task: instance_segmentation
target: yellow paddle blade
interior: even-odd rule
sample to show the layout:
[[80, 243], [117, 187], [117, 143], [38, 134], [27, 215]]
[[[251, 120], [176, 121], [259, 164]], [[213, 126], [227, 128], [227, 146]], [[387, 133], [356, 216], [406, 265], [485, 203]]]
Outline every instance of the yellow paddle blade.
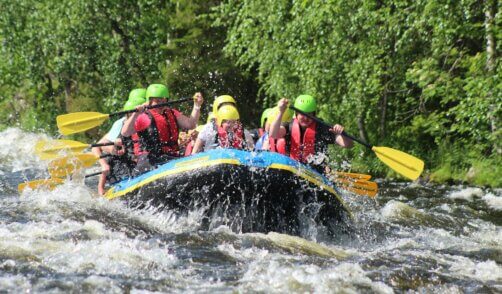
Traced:
[[346, 186], [350, 186], [358, 188], [367, 190], [378, 191], [378, 186], [376, 182], [374, 182], [363, 180], [354, 180], [340, 179], [336, 179], [335, 182]]
[[101, 125], [105, 120], [109, 118], [109, 114], [104, 114], [96, 112], [79, 112], [75, 113], [71, 113], [57, 116], [57, 125], [60, 132], [64, 135], [68, 135], [85, 131]]
[[417, 158], [404, 152], [387, 147], [377, 147], [373, 146], [372, 149], [380, 160], [395, 171], [403, 176], [412, 180], [416, 180], [422, 172], [424, 167], [424, 162]]
[[365, 196], [369, 197], [374, 198], [378, 192], [378, 191], [373, 190], [369, 190], [358, 188], [357, 187], [341, 185], [339, 188], [353, 193], [361, 196]]
[[61, 184], [65, 182], [64, 181], [63, 179], [56, 178], [53, 178], [49, 179], [44, 179], [31, 181], [22, 183], [18, 185], [18, 193], [22, 193], [24, 189], [28, 188], [33, 190], [38, 189], [44, 189], [53, 190], [56, 186]]
[[85, 168], [91, 167], [100, 158], [93, 154], [76, 154], [57, 159], [49, 163], [48, 170], [51, 177], [65, 177], [72, 174], [76, 171]]
[[50, 140], [52, 141], [39, 140], [35, 146], [35, 152], [42, 160], [49, 159], [53, 159], [59, 156], [62, 150], [67, 151], [70, 153], [79, 153], [90, 146], [89, 144], [84, 144], [80, 142], [76, 141], [68, 140]]
[[334, 174], [336, 177], [351, 178], [365, 180], [370, 180], [372, 176], [371, 175], [354, 173], [342, 172], [335, 172]]

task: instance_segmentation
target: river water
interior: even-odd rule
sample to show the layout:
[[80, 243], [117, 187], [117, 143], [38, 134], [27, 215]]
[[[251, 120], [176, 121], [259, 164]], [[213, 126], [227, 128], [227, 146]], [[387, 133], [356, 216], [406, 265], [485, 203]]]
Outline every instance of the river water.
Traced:
[[376, 201], [349, 193], [342, 195], [352, 209], [356, 220], [354, 232], [349, 238], [318, 240], [313, 237], [302, 238], [275, 233], [264, 234], [232, 232], [228, 227], [218, 227], [209, 231], [199, 230], [200, 213], [196, 211], [182, 218], [165, 211], [160, 213], [154, 209], [134, 210], [117, 201], [109, 201], [95, 196], [92, 181], [87, 183], [68, 182], [52, 191], [27, 191], [20, 196], [17, 192], [18, 182], [45, 177], [44, 163], [38, 160], [32, 152], [35, 141], [47, 137], [10, 128], [0, 133], [3, 143], [0, 152], [0, 292], [48, 292], [52, 293], [85, 292], [119, 293], [182, 292], [253, 292], [380, 293], [409, 292], [462, 293], [467, 292], [502, 293], [502, 190], [460, 186], [420, 185], [411, 183], [379, 182], [379, 194]]

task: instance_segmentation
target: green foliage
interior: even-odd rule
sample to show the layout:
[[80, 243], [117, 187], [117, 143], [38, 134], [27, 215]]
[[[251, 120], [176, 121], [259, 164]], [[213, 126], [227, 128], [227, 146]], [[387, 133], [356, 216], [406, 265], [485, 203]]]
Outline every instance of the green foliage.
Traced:
[[[299, 94], [309, 93], [321, 100], [321, 117], [344, 124], [347, 130], [357, 131], [375, 145], [389, 145], [424, 158], [428, 167], [444, 166], [438, 162], [437, 149], [449, 150], [449, 144], [458, 142], [481, 158], [494, 152], [500, 157], [500, 132], [495, 129], [501, 116], [501, 83], [496, 71], [487, 71], [486, 35], [491, 33], [500, 38], [500, 30], [488, 31], [485, 26], [485, 7], [481, 7], [477, 1], [439, 1], [433, 0], [405, 1], [269, 1], [263, 0], [247, 1], [227, 0], [219, 7], [219, 23], [228, 27], [225, 51], [250, 70], [257, 70], [262, 89], [270, 97], [295, 97]], [[371, 159], [360, 159], [359, 148], [345, 154], [355, 159], [353, 166], [369, 167], [372, 172], [383, 172]], [[460, 169], [472, 161], [463, 158], [450, 162], [449, 169]], [[494, 23], [500, 24], [500, 14], [497, 7]]]
[[[217, 1], [175, 1], [145, 0], [129, 1], [97, 0], [83, 1], [69, 0], [61, 2], [48, 1], [20, 0], [15, 2], [3, 1], [0, 19], [0, 40], [3, 45], [0, 54], [0, 104], [11, 105], [18, 113], [27, 112], [37, 114], [38, 126], [54, 132], [55, 115], [76, 111], [90, 110], [112, 112], [120, 109], [131, 89], [158, 82], [169, 84], [174, 90], [175, 95], [190, 95], [197, 90], [212, 94], [227, 91], [241, 97], [243, 101], [255, 101], [257, 88], [254, 81], [238, 70], [229, 59], [222, 56], [221, 49], [225, 38], [222, 29], [213, 28], [208, 14]], [[31, 126], [30, 120], [21, 119], [16, 113], [13, 118], [2, 114], [0, 118], [11, 123], [17, 121], [27, 128]]]
[[[502, 66], [496, 55], [501, 53], [502, 21], [498, 1], [401, 0], [313, 1], [263, 0], [185, 0], [175, 1], [143, 0], [127, 1], [99, 0], [77, 1], [19, 0], [2, 2], [0, 21], [0, 108], [10, 110], [0, 113], [0, 127], [19, 123], [28, 129], [41, 128], [55, 133], [54, 119], [56, 115], [73, 111], [93, 110], [111, 112], [121, 108], [130, 89], [154, 83], [167, 83], [174, 98], [190, 96], [197, 91], [203, 91], [208, 106], [215, 95], [230, 94], [236, 98], [245, 122], [258, 126], [258, 118], [264, 108], [275, 104], [280, 97], [294, 98], [301, 94], [310, 94], [318, 98], [319, 116], [326, 120], [343, 124], [348, 132], [379, 146], [390, 146], [423, 158], [427, 167], [438, 179], [447, 178], [483, 183], [479, 178], [489, 179], [488, 175], [465, 179], [470, 168], [486, 167], [500, 159], [501, 149], [502, 85], [499, 74]], [[389, 171], [368, 150], [358, 147], [333, 153], [335, 161], [353, 159], [352, 168], [385, 176]], [[495, 41], [494, 56], [487, 49], [489, 36]], [[493, 22], [485, 14], [492, 5]], [[502, 176], [497, 168], [495, 178]]]

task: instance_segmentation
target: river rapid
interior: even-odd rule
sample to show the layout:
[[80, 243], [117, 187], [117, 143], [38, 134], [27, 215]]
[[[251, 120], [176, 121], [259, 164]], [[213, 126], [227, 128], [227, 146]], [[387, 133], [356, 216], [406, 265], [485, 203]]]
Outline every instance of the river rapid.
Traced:
[[199, 229], [201, 211], [194, 211], [184, 218], [167, 211], [160, 212], [153, 208], [137, 210], [126, 207], [121, 201], [109, 201], [96, 196], [95, 179], [87, 180], [87, 185], [78, 181], [69, 181], [52, 191], [26, 191], [20, 196], [17, 191], [17, 183], [46, 177], [46, 163], [39, 160], [33, 152], [35, 142], [48, 137], [11, 128], [0, 133], [3, 143], [0, 152], [0, 292], [14, 293], [29, 292], [69, 293], [74, 292], [111, 293], [190, 292], [256, 292], [279, 293], [293, 292], [338, 293], [430, 293], [502, 293], [502, 189], [391, 182], [378, 181], [379, 193], [376, 201], [349, 193], [342, 195], [353, 211], [356, 222], [353, 234], [349, 237], [316, 240], [315, 234], [303, 238], [275, 233], [239, 233], [222, 226], [206, 231]]

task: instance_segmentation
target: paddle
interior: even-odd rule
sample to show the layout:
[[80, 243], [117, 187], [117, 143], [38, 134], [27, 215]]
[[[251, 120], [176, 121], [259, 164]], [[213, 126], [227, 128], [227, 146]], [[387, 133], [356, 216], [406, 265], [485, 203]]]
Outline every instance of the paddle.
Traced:
[[[31, 181], [22, 183], [18, 185], [18, 192], [21, 193], [27, 188], [29, 188], [33, 190], [38, 189], [44, 188], [49, 190], [53, 190], [57, 185], [63, 184], [65, 180], [60, 178], [51, 178], [47, 179], [44, 179]], [[85, 178], [88, 178], [94, 176], [99, 175], [103, 172], [99, 171], [101, 172], [97, 172], [90, 174], [86, 175]]]
[[[104, 121], [113, 116], [123, 116], [123, 115], [136, 112], [134, 108], [133, 110], [122, 111], [114, 113], [108, 114], [104, 114], [97, 112], [79, 112], [66, 114], [57, 116], [57, 125], [60, 132], [64, 135], [68, 135], [85, 131], [101, 125]], [[146, 106], [145, 109], [150, 109], [162, 107], [193, 100], [192, 98], [186, 98], [173, 101], [166, 102], [151, 106]]]
[[60, 150], [67, 150], [73, 153], [78, 153], [88, 148], [107, 146], [114, 145], [114, 142], [93, 144], [85, 144], [77, 141], [69, 140], [60, 140], [46, 141], [42, 140], [37, 142], [35, 146], [35, 152], [42, 160], [48, 159], [52, 159], [58, 157]]
[[365, 196], [369, 197], [374, 198], [378, 192], [378, 190], [370, 190], [363, 188], [357, 188], [359, 187], [341, 185], [339, 188], [353, 193], [361, 196]]
[[335, 177], [350, 178], [365, 180], [370, 180], [372, 176], [371, 175], [354, 173], [342, 172], [337, 172], [339, 171], [332, 173]]
[[[424, 167], [424, 162], [421, 160], [413, 156], [401, 151], [387, 147], [379, 147], [373, 146], [365, 142], [350, 135], [344, 131], [342, 135], [347, 137], [359, 143], [372, 150], [382, 162], [401, 175], [412, 180], [416, 180], [422, 172]], [[292, 109], [312, 119], [325, 127], [332, 128], [332, 126], [320, 119], [308, 113], [306, 113], [292, 106], [288, 106]]]
[[335, 184], [340, 188], [345, 190], [350, 191], [356, 194], [364, 196], [375, 197], [378, 192], [378, 187], [377, 183], [365, 180], [353, 179], [346, 179], [338, 178], [334, 180]]
[[103, 155], [99, 157], [91, 153], [84, 153], [82, 154], [76, 154], [59, 158], [50, 162], [48, 168], [49, 174], [54, 178], [61, 178], [73, 173], [77, 170], [84, 168], [88, 168], [94, 165], [99, 159], [111, 156], [110, 154]]

